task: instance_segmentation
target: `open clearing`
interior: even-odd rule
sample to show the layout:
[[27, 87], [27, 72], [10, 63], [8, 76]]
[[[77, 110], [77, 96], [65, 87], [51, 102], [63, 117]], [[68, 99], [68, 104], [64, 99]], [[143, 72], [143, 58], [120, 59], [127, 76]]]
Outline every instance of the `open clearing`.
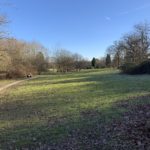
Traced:
[[[62, 75], [43, 75], [39, 78], [24, 82], [0, 95], [0, 149], [19, 149], [23, 148], [32, 149], [67, 149], [111, 149], [132, 149], [143, 148], [148, 150], [149, 147], [150, 137], [149, 125], [147, 121], [150, 121], [150, 114], [149, 110], [150, 102], [150, 75], [137, 76], [121, 75], [115, 70], [109, 70], [105, 69], [103, 70], [88, 70], [77, 73], [73, 73]], [[125, 131], [132, 130], [132, 124], [134, 121], [134, 125], [139, 122], [139, 115], [141, 120], [148, 126], [146, 131], [142, 131], [143, 139], [133, 139], [136, 137], [129, 137], [125, 135]], [[139, 131], [138, 133], [134, 127], [134, 135], [138, 138]], [[144, 144], [142, 140], [147, 141]], [[129, 125], [131, 127], [126, 129]]]

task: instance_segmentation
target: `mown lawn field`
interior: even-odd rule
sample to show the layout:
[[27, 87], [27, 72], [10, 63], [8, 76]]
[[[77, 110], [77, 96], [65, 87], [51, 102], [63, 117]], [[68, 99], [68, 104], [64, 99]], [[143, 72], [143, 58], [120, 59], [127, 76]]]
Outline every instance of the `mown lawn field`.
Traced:
[[[150, 105], [150, 75], [133, 76], [118, 74], [120, 73], [116, 70], [101, 69], [103, 70], [87, 70], [77, 73], [73, 73], [61, 75], [43, 75], [36, 79], [27, 81], [15, 87], [9, 89], [0, 95], [0, 149], [40, 149], [86, 149], [113, 149], [112, 146], [120, 135], [118, 134], [117, 138], [108, 137], [106, 133], [107, 127], [109, 128], [114, 120], [121, 120], [124, 113], [129, 111], [129, 107], [120, 106], [120, 104], [141, 105], [145, 104]], [[135, 147], [129, 145], [129, 148], [134, 149]]]

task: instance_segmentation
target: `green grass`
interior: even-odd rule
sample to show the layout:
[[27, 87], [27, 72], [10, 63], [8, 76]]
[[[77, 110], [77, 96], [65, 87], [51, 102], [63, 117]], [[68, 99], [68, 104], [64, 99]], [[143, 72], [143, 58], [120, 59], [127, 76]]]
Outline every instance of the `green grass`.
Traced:
[[[43, 143], [58, 142], [67, 137], [70, 132], [75, 129], [87, 127], [93, 127], [96, 123], [100, 121], [105, 124], [105, 123], [110, 122], [114, 118], [119, 118], [122, 112], [127, 111], [122, 108], [115, 109], [117, 108], [113, 106], [118, 102], [122, 102], [128, 100], [135, 103], [141, 102], [141, 96], [149, 95], [150, 89], [150, 78], [148, 75], [138, 76], [121, 75], [115, 70], [102, 69], [104, 70], [89, 70], [83, 71], [79, 73], [73, 73], [62, 75], [43, 75], [39, 78], [27, 81], [20, 85], [7, 91], [2, 95], [0, 95], [0, 146], [4, 149], [11, 149], [11, 145], [20, 148], [20, 147], [33, 146], [39, 143]], [[87, 115], [89, 111], [94, 113], [94, 112], [101, 115], [96, 115], [91, 117]], [[142, 103], [150, 102], [148, 99], [142, 101]]]

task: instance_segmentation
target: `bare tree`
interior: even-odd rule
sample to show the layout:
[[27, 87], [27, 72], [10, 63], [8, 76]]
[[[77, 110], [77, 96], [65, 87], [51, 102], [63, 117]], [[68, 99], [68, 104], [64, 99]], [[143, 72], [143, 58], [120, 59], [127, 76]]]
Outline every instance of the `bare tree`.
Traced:
[[140, 56], [141, 56], [140, 61], [147, 59], [148, 56], [146, 55], [149, 53], [150, 47], [150, 36], [149, 38], [150, 32], [150, 25], [146, 22], [144, 23], [142, 23], [135, 26], [135, 28], [137, 35], [139, 38], [139, 42]]
[[7, 18], [5, 17], [7, 16], [1, 15], [0, 16], [0, 39], [4, 39], [2, 38], [6, 37], [6, 31], [4, 29], [4, 24], [5, 26], [8, 22]]
[[39, 75], [40, 74], [43, 72], [47, 71], [48, 67], [48, 63], [44, 56], [45, 55], [41, 52], [38, 52], [34, 61], [34, 63], [37, 69]]
[[71, 53], [71, 52], [64, 49], [60, 49], [56, 50], [54, 58], [55, 68], [56, 66], [57, 71], [62, 72], [77, 71], [81, 71], [79, 70], [83, 69], [89, 68], [89, 62], [85, 60], [82, 56], [76, 53], [76, 54]]
[[62, 72], [66, 72], [74, 70], [74, 62], [73, 58], [72, 53], [64, 49], [60, 49], [55, 52], [55, 57], [54, 55], [55, 59], [55, 62], [57, 70], [58, 71]]
[[110, 54], [110, 55], [112, 59], [112, 65], [113, 67], [117, 67], [117, 68], [123, 63], [124, 57], [124, 50], [123, 41], [115, 41], [113, 45], [112, 45], [107, 49], [107, 53]]
[[150, 28], [149, 24], [145, 23], [141, 24], [135, 25], [133, 32], [126, 34], [121, 40], [114, 42], [114, 44], [107, 49], [107, 52], [109, 52], [109, 54], [113, 55], [113, 62], [114, 66], [115, 66], [119, 67], [121, 64], [126, 63], [131, 63], [138, 64], [148, 59], [148, 56], [150, 48], [150, 37], [149, 39]]
[[[1, 71], [3, 71], [7, 72], [9, 78], [10, 77], [21, 77], [25, 76], [30, 73], [35, 74], [38, 72], [39, 73], [41, 73], [41, 71], [46, 71], [48, 67], [48, 62], [47, 55], [44, 54], [46, 49], [46, 48], [39, 44], [33, 45], [33, 43], [30, 43], [12, 38], [8, 38], [6, 39], [0, 40], [0, 62], [4, 62], [0, 64]], [[37, 46], [38, 45], [40, 46]]]
[[72, 58], [73, 56], [74, 66], [74, 67], [76, 71], [81, 71], [79, 70], [83, 69], [84, 65], [84, 60], [82, 56], [76, 53], [77, 54], [73, 54]]
[[4, 27], [4, 25], [8, 22], [5, 16], [1, 15], [0, 16], [0, 72], [6, 72], [6, 71], [8, 68], [10, 64], [11, 60], [9, 56], [6, 51], [5, 51], [3, 42], [2, 42], [4, 38], [5, 36], [6, 38], [6, 33], [3, 27]]

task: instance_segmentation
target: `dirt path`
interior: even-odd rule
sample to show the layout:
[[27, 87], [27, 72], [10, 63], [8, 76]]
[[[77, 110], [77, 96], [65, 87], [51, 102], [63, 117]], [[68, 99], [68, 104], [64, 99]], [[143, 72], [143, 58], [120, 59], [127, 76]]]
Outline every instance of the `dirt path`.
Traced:
[[35, 77], [33, 78], [27, 79], [16, 81], [12, 83], [6, 85], [0, 88], [0, 92], [2, 92], [2, 91], [7, 89], [8, 88], [19, 84], [25, 81], [35, 79], [39, 77]]

